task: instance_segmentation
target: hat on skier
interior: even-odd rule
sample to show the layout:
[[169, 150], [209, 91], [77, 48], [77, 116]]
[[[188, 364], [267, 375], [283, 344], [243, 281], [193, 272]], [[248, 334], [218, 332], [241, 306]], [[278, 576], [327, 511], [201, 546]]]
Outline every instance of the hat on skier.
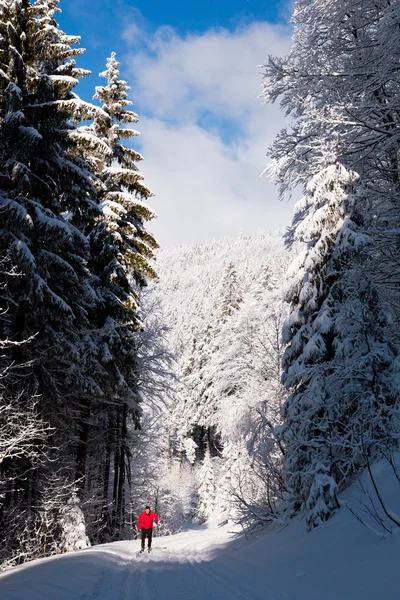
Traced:
[[147, 510], [147, 509], [151, 510], [149, 505], [147, 505], [146, 507], [145, 505], [145, 510]]

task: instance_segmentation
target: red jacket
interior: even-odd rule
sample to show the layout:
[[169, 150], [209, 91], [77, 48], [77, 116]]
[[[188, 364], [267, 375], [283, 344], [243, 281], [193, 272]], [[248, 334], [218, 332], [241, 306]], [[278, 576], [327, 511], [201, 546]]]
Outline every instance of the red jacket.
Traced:
[[140, 515], [138, 519], [138, 528], [139, 530], [144, 529], [151, 529], [153, 526], [153, 520], [155, 520], [157, 524], [159, 520], [157, 515], [153, 512], [151, 511], [148, 515], [145, 511], [140, 514]]

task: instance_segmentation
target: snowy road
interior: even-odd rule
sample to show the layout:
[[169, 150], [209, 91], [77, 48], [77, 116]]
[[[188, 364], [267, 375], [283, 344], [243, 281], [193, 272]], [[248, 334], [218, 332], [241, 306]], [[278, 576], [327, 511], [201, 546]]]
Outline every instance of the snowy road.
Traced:
[[[398, 564], [400, 549], [400, 532], [394, 530], [392, 535], [383, 536], [373, 520], [364, 526], [344, 507], [326, 525], [308, 534], [303, 520], [295, 518], [287, 527], [267, 529], [259, 538], [238, 536], [231, 526], [218, 527], [217, 522], [165, 538], [154, 538], [154, 551], [150, 554], [139, 555], [140, 541], [117, 542], [91, 548], [83, 551], [32, 562], [4, 573], [0, 575], [0, 600], [400, 600], [400, 578]], [[374, 466], [376, 479], [385, 498], [389, 499], [391, 507], [395, 508], [400, 505], [400, 486], [384, 464]], [[360, 509], [359, 489], [355, 486], [344, 495], [343, 500], [354, 510]], [[364, 480], [362, 490], [368, 484]]]
[[[0, 577], [0, 596], [2, 600], [172, 600], [217, 600], [274, 600], [273, 596], [262, 593], [252, 585], [243, 569], [243, 563], [231, 556], [231, 552], [238, 552], [239, 548], [235, 550], [235, 536], [230, 527], [220, 528], [212, 527], [199, 529], [166, 538], [155, 538], [153, 553], [139, 555], [139, 541], [121, 542], [100, 546], [81, 552], [27, 564]], [[224, 552], [233, 543], [229, 557], [224, 557]], [[238, 546], [243, 545], [243, 540], [237, 540]]]
[[128, 600], [154, 600], [158, 599], [191, 600], [197, 600], [201, 598], [208, 600], [216, 599], [223, 600], [267, 600], [265, 595], [261, 596], [253, 589], [242, 583], [238, 585], [236, 575], [229, 569], [216, 571], [198, 557], [193, 554], [183, 561], [180, 555], [162, 550], [155, 549], [151, 557], [146, 556], [138, 558], [134, 555], [131, 561], [119, 568], [117, 576], [114, 566], [102, 571], [98, 584], [89, 595], [85, 594], [78, 600]]

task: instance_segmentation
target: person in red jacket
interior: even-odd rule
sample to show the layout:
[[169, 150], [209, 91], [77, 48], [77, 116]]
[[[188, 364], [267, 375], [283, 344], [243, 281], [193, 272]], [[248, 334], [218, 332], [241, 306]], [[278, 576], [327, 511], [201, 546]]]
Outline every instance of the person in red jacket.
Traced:
[[152, 551], [151, 550], [153, 527], [153, 522], [158, 523], [159, 520], [157, 515], [151, 511], [150, 506], [146, 506], [145, 511], [141, 513], [138, 519], [138, 528], [141, 533], [141, 553], [143, 553], [145, 548], [145, 541], [147, 536], [148, 542], [148, 552]]

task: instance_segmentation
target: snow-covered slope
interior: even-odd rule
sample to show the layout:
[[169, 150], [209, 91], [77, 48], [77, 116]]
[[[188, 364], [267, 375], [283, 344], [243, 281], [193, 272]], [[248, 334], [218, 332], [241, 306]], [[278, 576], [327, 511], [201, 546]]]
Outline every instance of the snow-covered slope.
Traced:
[[162, 299], [164, 320], [171, 331], [169, 338], [171, 350], [181, 359], [191, 347], [193, 330], [204, 327], [215, 309], [221, 290], [221, 286], [227, 266], [233, 263], [243, 292], [250, 290], [254, 282], [258, 280], [266, 267], [270, 267], [275, 278], [280, 282], [284, 279], [287, 267], [291, 259], [289, 253], [284, 246], [281, 232], [270, 232], [265, 234], [260, 231], [256, 236], [241, 235], [235, 238], [227, 238], [206, 243], [169, 248], [160, 251], [157, 258], [156, 269], [161, 279], [155, 286], [157, 295]]
[[[284, 528], [269, 529], [258, 536], [245, 537], [228, 524], [220, 528], [216, 522], [166, 538], [155, 538], [153, 554], [138, 555], [139, 541], [118, 542], [97, 547], [72, 554], [35, 561], [0, 575], [0, 599], [5, 600], [285, 600], [396, 600], [400, 597], [400, 579], [398, 565], [400, 538], [396, 533], [383, 535], [383, 530], [376, 525], [366, 527], [356, 519], [348, 508], [344, 507], [322, 528], [307, 534], [304, 523], [300, 518]], [[374, 471], [379, 488], [389, 507], [394, 511], [400, 502], [400, 486], [385, 462], [374, 466]], [[370, 525], [374, 522], [362, 502], [364, 497], [360, 485], [354, 484], [341, 499]], [[364, 488], [371, 488], [366, 474], [362, 482]]]

